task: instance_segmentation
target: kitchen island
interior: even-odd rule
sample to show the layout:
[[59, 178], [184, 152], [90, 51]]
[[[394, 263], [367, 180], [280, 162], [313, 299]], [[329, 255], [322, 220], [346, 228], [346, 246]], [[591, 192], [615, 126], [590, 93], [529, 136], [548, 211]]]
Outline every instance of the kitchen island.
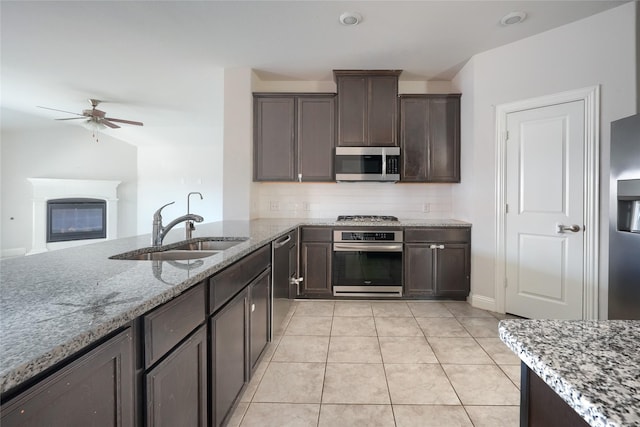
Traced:
[[[210, 257], [177, 261], [139, 261], [108, 259], [113, 255], [150, 247], [151, 235], [145, 235], [108, 241], [18, 258], [7, 259], [0, 262], [0, 392], [4, 393], [31, 379], [126, 325], [143, 314], [167, 302], [256, 250], [301, 225], [335, 226], [340, 224], [333, 219], [260, 219], [251, 221], [225, 221], [197, 225], [192, 238], [212, 237], [231, 240], [245, 239], [236, 245]], [[470, 223], [454, 220], [404, 220], [394, 223], [358, 223], [357, 226], [449, 227], [470, 227]], [[184, 228], [177, 228], [168, 233], [163, 245], [168, 246], [184, 240]]]
[[[523, 364], [523, 382], [521, 386], [521, 426], [538, 425], [535, 420], [541, 415], [547, 417], [546, 425], [640, 426], [640, 322], [635, 320], [587, 321], [540, 320], [502, 320], [499, 326], [500, 339], [519, 356]], [[554, 401], [558, 396], [571, 409], [567, 419], [560, 419], [563, 408], [556, 409]], [[577, 414], [574, 421], [566, 420]]]

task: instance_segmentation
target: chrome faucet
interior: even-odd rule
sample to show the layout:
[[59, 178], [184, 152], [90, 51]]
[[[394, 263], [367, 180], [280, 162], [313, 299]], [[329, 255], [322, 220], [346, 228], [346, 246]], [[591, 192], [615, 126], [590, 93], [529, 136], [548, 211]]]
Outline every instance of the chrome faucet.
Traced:
[[202, 216], [191, 214], [181, 216], [175, 219], [165, 226], [163, 226], [161, 212], [163, 208], [176, 202], [171, 202], [161, 207], [154, 213], [153, 218], [152, 245], [155, 246], [161, 246], [164, 238], [166, 235], [173, 227], [181, 222], [188, 221], [202, 222], [204, 220]]
[[[193, 222], [194, 221], [188, 220], [185, 225], [185, 238], [187, 239], [191, 239], [192, 237], [192, 231], [195, 230], [195, 226]], [[190, 196], [195, 194], [199, 195], [201, 200], [204, 198], [200, 192], [189, 192], [187, 198], [187, 215], [191, 214], [190, 213]]]

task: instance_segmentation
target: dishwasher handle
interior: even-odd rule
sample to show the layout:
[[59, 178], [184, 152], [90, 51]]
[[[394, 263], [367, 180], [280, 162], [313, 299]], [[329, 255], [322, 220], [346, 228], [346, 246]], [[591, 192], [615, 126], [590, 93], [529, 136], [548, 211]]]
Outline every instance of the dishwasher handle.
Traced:
[[291, 241], [291, 234], [290, 234], [286, 236], [282, 239], [283, 240], [273, 242], [273, 245], [274, 249], [277, 249], [285, 245], [290, 241]]

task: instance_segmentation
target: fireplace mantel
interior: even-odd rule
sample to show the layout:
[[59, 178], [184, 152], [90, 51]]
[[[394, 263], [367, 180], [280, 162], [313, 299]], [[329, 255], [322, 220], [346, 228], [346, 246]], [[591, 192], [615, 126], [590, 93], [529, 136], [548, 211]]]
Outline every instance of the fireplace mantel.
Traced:
[[63, 198], [91, 198], [107, 200], [107, 235], [106, 240], [117, 238], [118, 222], [118, 207], [117, 188], [121, 181], [105, 180], [91, 180], [44, 178], [27, 178], [33, 187], [33, 214], [32, 237], [32, 249], [27, 255], [89, 243], [106, 239], [98, 239], [77, 241], [46, 243], [46, 225], [47, 217], [46, 204], [48, 200]]

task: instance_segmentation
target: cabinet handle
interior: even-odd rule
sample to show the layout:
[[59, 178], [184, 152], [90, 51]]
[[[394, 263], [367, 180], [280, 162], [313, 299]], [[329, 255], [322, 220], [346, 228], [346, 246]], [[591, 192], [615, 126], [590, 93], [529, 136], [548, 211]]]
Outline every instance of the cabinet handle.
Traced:
[[445, 249], [445, 247], [442, 243], [441, 245], [432, 244], [428, 247], [431, 249]]
[[298, 182], [302, 182], [302, 175], [300, 172], [298, 175]]
[[298, 277], [300, 278], [290, 278], [289, 282], [292, 284], [296, 285], [296, 294], [299, 295], [300, 293], [300, 283], [305, 279], [302, 277]]
[[255, 304], [251, 304], [251, 312], [254, 312], [255, 310]]

